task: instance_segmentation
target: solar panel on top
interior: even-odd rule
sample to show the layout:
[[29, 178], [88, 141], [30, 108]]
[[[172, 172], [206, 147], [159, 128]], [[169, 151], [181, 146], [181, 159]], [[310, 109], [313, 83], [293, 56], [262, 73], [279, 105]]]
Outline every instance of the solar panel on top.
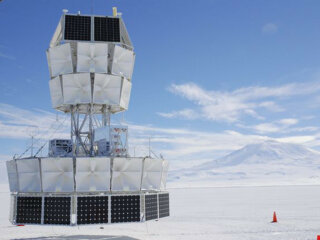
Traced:
[[101, 17], [95, 17], [94, 20], [94, 40], [97, 41], [120, 42], [120, 27], [119, 18]]
[[89, 16], [82, 16], [66, 15], [65, 18], [65, 22], [64, 39], [67, 40], [77, 40], [90, 41], [91, 39], [91, 17]]

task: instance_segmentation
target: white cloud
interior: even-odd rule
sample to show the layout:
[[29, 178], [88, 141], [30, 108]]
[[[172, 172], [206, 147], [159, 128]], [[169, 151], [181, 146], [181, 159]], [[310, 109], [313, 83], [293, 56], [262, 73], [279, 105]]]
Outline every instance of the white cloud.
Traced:
[[277, 138], [277, 141], [282, 142], [291, 143], [302, 144], [311, 143], [310, 147], [311, 146], [313, 145], [312, 142], [313, 141], [317, 140], [315, 136], [311, 136], [305, 135], [307, 136], [295, 136], [287, 137]]
[[[197, 131], [185, 129], [165, 128], [161, 128], [150, 126], [144, 126], [131, 124], [129, 127], [130, 139], [129, 139], [131, 154], [133, 154], [133, 147], [140, 150], [135, 152], [144, 155], [148, 155], [148, 138], [151, 137], [151, 147], [155, 153], [159, 153], [163, 154], [165, 158], [169, 159], [173, 165], [173, 168], [182, 167], [195, 165], [206, 161], [216, 159], [223, 156], [248, 144], [256, 143], [268, 140], [272, 140], [290, 143], [295, 143], [304, 144], [307, 146], [315, 146], [320, 145], [320, 134], [306, 135], [301, 135], [286, 137], [281, 137], [277, 138], [264, 135], [248, 134], [243, 134], [239, 132], [231, 130], [226, 130], [221, 132], [203, 131]], [[276, 131], [283, 131], [286, 129], [278, 122], [291, 122], [284, 120], [270, 124], [261, 124], [257, 129], [264, 133], [268, 133]]]
[[[171, 162], [171, 169], [196, 165], [214, 159], [221, 157], [248, 144], [255, 143], [267, 140], [278, 140], [286, 142], [305, 143], [313, 146], [320, 145], [320, 134], [297, 136], [293, 136], [285, 138], [273, 138], [266, 136], [262, 136], [255, 134], [245, 134], [232, 130], [228, 130], [215, 132], [211, 131], [199, 131], [182, 128], [164, 128], [148, 125], [138, 125], [129, 123], [129, 149], [131, 155], [142, 156], [147, 156], [148, 152], [149, 138], [151, 138], [151, 149], [158, 157], [160, 153]], [[69, 116], [67, 115], [56, 122], [56, 115], [50, 112], [35, 110], [28, 111], [6, 104], [0, 104], [0, 138], [23, 139], [31, 138], [28, 136], [27, 129], [31, 126], [35, 126], [39, 128], [39, 134], [37, 137], [41, 139], [45, 142], [51, 138], [69, 138], [70, 131], [69, 126]], [[283, 119], [273, 123], [278, 127], [285, 124], [292, 124], [296, 121], [293, 119]], [[265, 132], [272, 131], [273, 126], [263, 125], [259, 129]], [[54, 129], [58, 129], [57, 133]], [[21, 152], [25, 149], [21, 149]]]
[[171, 112], [172, 113], [160, 113], [162, 112], [156, 113], [162, 117], [171, 118], [181, 117], [185, 119], [197, 119], [199, 116], [199, 114], [193, 110], [191, 109], [183, 109], [183, 110]]
[[272, 112], [280, 112], [284, 111], [284, 108], [281, 107], [274, 102], [272, 101], [264, 101], [266, 102], [262, 102], [259, 104], [259, 108], [260, 107], [264, 108]]
[[177, 117], [189, 119], [195, 119], [195, 117], [191, 118], [189, 116], [198, 116], [196, 117], [214, 121], [228, 122], [230, 123], [239, 121], [244, 116], [250, 116], [260, 120], [265, 118], [258, 113], [258, 110], [266, 110], [272, 112], [281, 112], [286, 110], [274, 101], [271, 101], [270, 98], [277, 100], [287, 99], [293, 96], [306, 95], [318, 92], [320, 91], [320, 82], [312, 82], [310, 83], [293, 83], [275, 87], [269, 87], [253, 86], [244, 88], [240, 88], [233, 91], [226, 92], [216, 91], [209, 91], [202, 88], [194, 83], [188, 83], [179, 85], [173, 84], [170, 86], [169, 91], [190, 101], [196, 105], [198, 109], [188, 109], [188, 113], [199, 113], [197, 114], [186, 114], [185, 110], [177, 110], [167, 113], [161, 113], [160, 115], [164, 117], [171, 118]]
[[263, 124], [259, 124], [252, 127], [256, 132], [261, 133], [271, 133], [278, 132], [282, 129], [280, 127], [273, 123], [261, 123]]
[[33, 128], [37, 129], [35, 137], [39, 143], [40, 140], [41, 142], [58, 136], [62, 138], [69, 137], [69, 121], [67, 121], [68, 115], [60, 116], [58, 120], [56, 119], [56, 115], [50, 112], [40, 110], [36, 110], [30, 111], [15, 107], [11, 105], [5, 104], [0, 104], [0, 138], [23, 139], [30, 139], [30, 129]]
[[273, 34], [277, 32], [278, 30], [278, 26], [274, 23], [268, 23], [264, 25], [261, 30], [263, 32], [261, 33], [268, 34]]
[[278, 123], [283, 125], [285, 126], [289, 126], [297, 124], [299, 122], [298, 119], [290, 118], [285, 118], [287, 119], [282, 119], [278, 121]]
[[[301, 128], [290, 128], [291, 126], [296, 125], [299, 121], [298, 119], [292, 118], [284, 118], [286, 119], [281, 119], [273, 122], [257, 124], [257, 125], [248, 126], [241, 124], [237, 124], [237, 126], [242, 128], [251, 129], [258, 133], [262, 134], [271, 133], [284, 133], [296, 131], [300, 131], [303, 129]], [[314, 131], [314, 128], [310, 127], [306, 127], [305, 130], [310, 131], [312, 128]]]
[[3, 58], [11, 60], [15, 60], [15, 57], [4, 53], [2, 52], [0, 52], [0, 58]]

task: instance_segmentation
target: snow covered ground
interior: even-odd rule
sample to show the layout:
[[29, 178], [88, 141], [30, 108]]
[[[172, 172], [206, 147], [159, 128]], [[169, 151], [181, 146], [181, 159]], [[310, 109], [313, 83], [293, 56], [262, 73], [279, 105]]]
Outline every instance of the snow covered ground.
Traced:
[[[286, 239], [295, 240], [315, 240], [320, 231], [320, 186], [287, 186], [253, 187], [195, 188], [170, 189], [171, 217], [151, 222], [132, 224], [125, 224], [103, 225], [104, 229], [100, 229], [100, 225], [75, 227], [30, 226], [18, 227], [10, 225], [8, 221], [9, 192], [6, 186], [2, 184], [0, 196], [0, 239], [119, 239], [187, 239], [248, 240], [282, 240]], [[271, 223], [273, 211], [277, 212], [279, 223]]]
[[173, 187], [196, 186], [206, 187], [227, 186], [263, 186], [286, 185], [320, 185], [320, 152], [314, 150], [298, 144], [284, 143], [272, 141], [267, 141], [255, 144], [251, 144], [233, 152], [222, 158], [214, 160], [189, 168], [183, 169], [179, 169], [169, 172], [169, 186]]
[[[192, 168], [180, 169], [170, 172], [168, 185], [170, 193], [170, 205], [171, 217], [143, 223], [103, 225], [103, 230], [100, 225], [74, 227], [40, 226], [27, 226], [21, 227], [13, 226], [8, 222], [9, 208], [9, 192], [7, 184], [0, 184], [0, 239], [45, 239], [49, 240], [66, 239], [116, 239], [120, 240], [141, 239], [153, 240], [164, 239], [187, 239], [248, 240], [315, 240], [320, 233], [320, 152], [298, 145], [269, 141], [246, 146], [222, 158], [199, 165]], [[271, 223], [273, 211], [277, 212], [279, 223]], [[4, 163], [0, 168], [4, 167]]]

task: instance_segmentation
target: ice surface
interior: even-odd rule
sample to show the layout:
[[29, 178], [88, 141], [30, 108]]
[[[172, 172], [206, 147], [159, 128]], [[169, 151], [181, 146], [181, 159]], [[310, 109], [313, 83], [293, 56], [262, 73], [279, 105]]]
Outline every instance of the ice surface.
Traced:
[[[204, 239], [231, 240], [314, 240], [320, 232], [320, 186], [284, 186], [260, 187], [202, 188], [169, 189], [170, 193], [171, 217], [143, 223], [104, 225], [104, 229], [99, 229], [102, 225], [71, 227], [33, 226], [16, 227], [11, 225], [8, 221], [9, 191], [7, 185], [2, 185], [0, 196], [0, 230], [1, 234], [0, 239], [49, 239], [146, 239], [150, 240], [169, 239], [200, 240]], [[279, 223], [271, 223], [273, 211], [276, 211]]]

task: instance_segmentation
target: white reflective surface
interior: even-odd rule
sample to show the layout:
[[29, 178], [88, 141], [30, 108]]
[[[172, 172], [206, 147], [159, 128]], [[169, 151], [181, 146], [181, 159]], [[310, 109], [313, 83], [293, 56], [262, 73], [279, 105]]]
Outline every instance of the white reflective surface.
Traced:
[[161, 184], [161, 188], [159, 189], [163, 190], [166, 189], [166, 184], [167, 178], [169, 167], [169, 162], [167, 160], [163, 160], [163, 165], [162, 163], [163, 168], [162, 171]]
[[53, 109], [54, 108], [61, 106], [63, 103], [63, 99], [62, 88], [61, 84], [60, 77], [56, 77], [49, 81], [50, 92]]
[[120, 101], [120, 98], [122, 81], [121, 77], [117, 76], [110, 75], [104, 74], [95, 74], [94, 85], [93, 98], [93, 102], [96, 103], [114, 105], [119, 105]]
[[110, 158], [101, 157], [101, 158], [96, 157], [94, 158], [76, 158], [76, 187], [77, 191], [84, 191], [88, 192], [95, 191], [110, 191]]
[[8, 176], [10, 192], [17, 192], [19, 190], [18, 185], [18, 178], [16, 169], [16, 165], [14, 160], [10, 160], [12, 161], [7, 161], [6, 164]]
[[123, 82], [121, 94], [120, 106], [125, 109], [128, 109], [129, 101], [130, 101], [131, 89], [132, 84], [127, 79], [123, 79]]
[[63, 89], [64, 103], [67, 104], [73, 104], [90, 103], [91, 101], [91, 86], [90, 73], [82, 73], [80, 74], [73, 74], [63, 75]]
[[17, 160], [17, 165], [19, 181], [19, 191], [22, 192], [39, 192], [41, 191], [40, 178], [39, 159], [24, 159], [20, 160]]
[[108, 44], [102, 43], [88, 43], [78, 42], [77, 55], [77, 72], [86, 72], [107, 73], [108, 71]]
[[144, 161], [143, 174], [142, 185], [141, 187], [143, 190], [160, 189], [162, 173], [162, 169], [163, 161], [162, 159], [156, 159], [146, 158]]
[[119, 46], [115, 46], [114, 53], [114, 55], [112, 65], [112, 74], [119, 75], [124, 77], [128, 79], [131, 79], [133, 70], [135, 57], [134, 52], [126, 49]]
[[72, 158], [42, 158], [41, 160], [42, 176], [43, 192], [69, 192], [73, 191], [73, 187], [74, 183], [73, 178], [73, 162]]
[[51, 77], [54, 77], [63, 74], [73, 73], [73, 68], [71, 52], [70, 44], [68, 43], [67, 43], [51, 48], [48, 49], [48, 53], [49, 67], [51, 71]]
[[[86, 157], [82, 158], [76, 158], [76, 162], [71, 158], [41, 158], [41, 164], [39, 164], [39, 159], [24, 159], [16, 160], [18, 172], [14, 161], [9, 161], [6, 163], [11, 193], [19, 190], [19, 192], [41, 192], [41, 183], [40, 176], [42, 176], [42, 188], [43, 192], [73, 192], [76, 185], [76, 191], [83, 192], [110, 191], [110, 179], [111, 181], [111, 191], [132, 191], [165, 189], [168, 170], [168, 161], [160, 159], [140, 158], [130, 158], [120, 157], [114, 158], [111, 163], [111, 158], [105, 157]], [[75, 174], [73, 171], [75, 163]], [[41, 172], [39, 168], [41, 165]]]
[[142, 167], [142, 158], [114, 158], [113, 163], [112, 183], [112, 187], [111, 187], [113, 191], [135, 191], [140, 190], [141, 181]]

